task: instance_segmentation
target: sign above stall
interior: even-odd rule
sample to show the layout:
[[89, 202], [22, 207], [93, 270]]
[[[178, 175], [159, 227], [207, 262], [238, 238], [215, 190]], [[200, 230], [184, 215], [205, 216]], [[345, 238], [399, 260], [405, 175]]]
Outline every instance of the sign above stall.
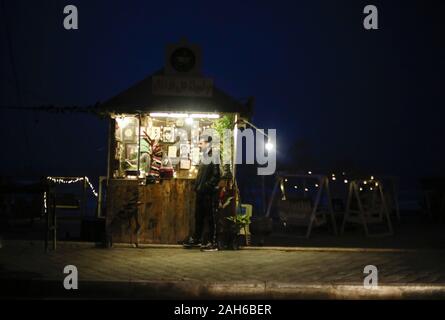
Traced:
[[190, 43], [184, 38], [177, 43], [171, 44], [167, 44], [165, 52], [165, 70], [164, 68], [165, 75], [170, 75], [190, 77], [193, 76], [200, 76], [201, 72], [202, 58], [201, 49], [198, 45]]
[[172, 96], [195, 97], [211, 97], [213, 93], [213, 80], [209, 78], [193, 77], [185, 77], [163, 76], [153, 76], [152, 81], [152, 94], [155, 95]]
[[193, 97], [211, 97], [213, 94], [213, 80], [202, 76], [201, 71], [202, 58], [201, 49], [198, 45], [190, 43], [185, 38], [176, 43], [167, 45], [165, 53], [165, 66], [163, 75], [157, 75], [152, 77], [152, 95], [172, 96]]

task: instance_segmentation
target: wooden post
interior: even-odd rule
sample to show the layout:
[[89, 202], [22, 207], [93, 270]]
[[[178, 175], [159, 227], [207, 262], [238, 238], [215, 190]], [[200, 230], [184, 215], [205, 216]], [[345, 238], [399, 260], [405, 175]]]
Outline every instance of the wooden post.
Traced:
[[53, 243], [52, 243], [54, 252], [56, 250], [57, 234], [57, 226], [56, 207], [56, 197], [54, 193], [52, 201], [52, 223], [53, 239]]
[[343, 234], [344, 233], [345, 225], [350, 214], [350, 207], [352, 202], [353, 186], [354, 183], [356, 183], [352, 181], [349, 185], [348, 197], [346, 206], [346, 210], [343, 219], [343, 221], [341, 229], [340, 234]]
[[[326, 188], [328, 203], [328, 209], [331, 217], [331, 221], [333, 226], [334, 234], [338, 236], [336, 221], [333, 208], [332, 199], [329, 184], [329, 178], [327, 177], [325, 177], [326, 184]], [[327, 218], [326, 221], [327, 223]]]

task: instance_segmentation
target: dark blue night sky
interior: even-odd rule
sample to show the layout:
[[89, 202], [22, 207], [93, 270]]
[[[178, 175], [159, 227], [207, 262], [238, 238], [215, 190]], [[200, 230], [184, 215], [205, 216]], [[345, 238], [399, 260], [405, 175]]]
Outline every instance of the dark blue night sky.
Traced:
[[[163, 66], [165, 45], [185, 38], [202, 46], [205, 74], [214, 78], [217, 86], [236, 98], [256, 97], [254, 122], [261, 128], [276, 128], [278, 132], [278, 148], [281, 160], [291, 160], [286, 156], [291, 145], [297, 141], [304, 142], [316, 166], [327, 168], [343, 163], [351, 163], [370, 172], [412, 177], [428, 175], [443, 175], [445, 171], [444, 135], [444, 76], [445, 62], [443, 13], [445, 6], [441, 1], [206, 1], [44, 1], [19, 1], [5, 0], [1, 9], [0, 36], [1, 51], [0, 106], [88, 105], [105, 100], [130, 86]], [[53, 115], [42, 113], [11, 112], [0, 108], [2, 146], [0, 175], [88, 174], [95, 176], [106, 173], [107, 137], [107, 121], [81, 114]], [[379, 10], [379, 31], [365, 31], [362, 25], [363, 9], [366, 4], [376, 4]], [[70, 3], [79, 8], [79, 31], [66, 31], [63, 27], [63, 7]], [[16, 86], [13, 65], [19, 82]], [[8, 47], [8, 34], [13, 48]]]

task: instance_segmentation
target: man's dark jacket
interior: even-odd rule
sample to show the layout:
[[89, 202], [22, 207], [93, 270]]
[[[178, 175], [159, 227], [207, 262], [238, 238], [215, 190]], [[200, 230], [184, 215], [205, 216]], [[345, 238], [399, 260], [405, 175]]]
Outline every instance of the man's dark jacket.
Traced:
[[202, 161], [198, 169], [197, 180], [196, 178], [194, 189], [197, 193], [202, 194], [211, 194], [216, 192], [220, 179], [220, 170], [219, 165], [212, 162], [209, 164], [204, 164]]

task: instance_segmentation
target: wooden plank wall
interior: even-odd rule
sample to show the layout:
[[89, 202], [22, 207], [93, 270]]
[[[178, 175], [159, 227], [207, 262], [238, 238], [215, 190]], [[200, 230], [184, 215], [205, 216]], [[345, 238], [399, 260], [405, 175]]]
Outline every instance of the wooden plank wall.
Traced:
[[194, 223], [195, 195], [193, 188], [194, 180], [184, 179], [173, 179], [169, 180], [161, 180], [161, 183], [144, 186], [138, 186], [137, 181], [121, 180], [109, 180], [107, 196], [107, 231], [114, 243], [147, 243], [176, 244], [183, 241], [189, 234]]

